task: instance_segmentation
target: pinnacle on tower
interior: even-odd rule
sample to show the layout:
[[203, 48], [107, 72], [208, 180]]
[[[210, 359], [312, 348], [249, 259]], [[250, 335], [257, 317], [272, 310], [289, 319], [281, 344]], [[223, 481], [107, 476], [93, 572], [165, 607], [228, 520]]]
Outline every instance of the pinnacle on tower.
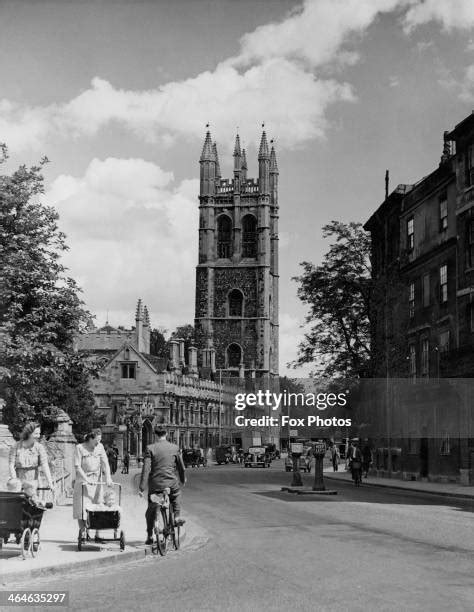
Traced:
[[242, 152], [241, 154], [240, 138], [238, 134], [236, 136], [233, 156], [234, 158], [234, 172], [240, 172], [241, 170]]
[[215, 175], [216, 173], [216, 178], [221, 178], [221, 173], [219, 160], [216, 143], [214, 141], [212, 148], [212, 150], [214, 158], [216, 165], [216, 170]]
[[149, 314], [147, 306], [145, 306], [144, 309], [144, 324], [148, 326], [150, 325], [150, 321]]
[[143, 315], [142, 300], [140, 299], [138, 299], [136, 311], [136, 320], [141, 320], [143, 319]]
[[240, 138], [238, 133], [236, 136], [234, 150], [233, 156], [241, 156], [241, 153]]
[[242, 168], [243, 170], [247, 170], [248, 169], [246, 157], [246, 151], [244, 148], [242, 151]]
[[260, 159], [265, 158], [269, 158], [269, 151], [267, 139], [265, 130], [263, 130], [260, 145], [258, 158]]
[[206, 133], [206, 135], [203, 147], [201, 156], [200, 161], [213, 161], [213, 149], [210, 131], [208, 130]]
[[270, 173], [277, 173], [279, 172], [277, 162], [275, 149], [273, 145], [272, 144], [270, 155]]

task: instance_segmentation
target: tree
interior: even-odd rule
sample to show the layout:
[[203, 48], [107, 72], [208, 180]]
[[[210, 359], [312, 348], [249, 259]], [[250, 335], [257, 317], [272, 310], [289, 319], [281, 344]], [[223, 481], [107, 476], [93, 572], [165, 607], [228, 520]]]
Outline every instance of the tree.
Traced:
[[165, 337], [166, 331], [164, 328], [153, 328], [150, 333], [150, 353], [151, 355], [163, 358], [168, 357], [168, 345]]
[[177, 327], [171, 335], [170, 340], [174, 340], [183, 339], [185, 346], [185, 353], [187, 356], [189, 347], [196, 346], [196, 333], [194, 327], [190, 324], [185, 324]]
[[298, 348], [298, 357], [292, 365], [296, 367], [310, 363], [315, 365], [315, 375], [322, 377], [362, 377], [368, 375], [370, 364], [370, 330], [369, 311], [371, 296], [370, 238], [360, 223], [345, 223], [333, 221], [323, 227], [323, 237], [333, 240], [320, 266], [307, 262], [301, 263], [304, 273], [293, 279], [299, 283], [298, 296], [302, 302], [309, 306], [309, 312], [304, 322], [311, 326]]
[[[93, 367], [73, 350], [75, 336], [85, 328], [90, 317], [78, 295], [79, 289], [61, 262], [61, 256], [67, 248], [64, 235], [58, 228], [58, 215], [54, 208], [42, 204], [39, 199], [43, 189], [42, 167], [48, 161], [44, 158], [39, 165], [29, 168], [22, 166], [12, 174], [0, 176], [0, 387], [6, 403], [4, 416], [13, 433], [17, 433], [26, 421], [33, 418], [40, 420], [54, 406], [65, 409], [73, 421], [75, 430], [80, 432], [94, 423], [94, 400], [88, 385], [89, 376], [93, 373]], [[0, 164], [7, 159], [7, 151], [3, 146]]]

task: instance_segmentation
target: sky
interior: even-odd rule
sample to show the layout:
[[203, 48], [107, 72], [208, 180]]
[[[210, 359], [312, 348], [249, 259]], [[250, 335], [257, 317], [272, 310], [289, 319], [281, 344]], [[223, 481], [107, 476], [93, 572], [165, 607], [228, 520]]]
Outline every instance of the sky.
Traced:
[[199, 159], [207, 122], [218, 145], [223, 176], [231, 177], [233, 143], [237, 129], [248, 153], [249, 177], [257, 173], [256, 151], [263, 122], [276, 147], [280, 174], [280, 372], [306, 377], [311, 367], [287, 371], [287, 364], [295, 359], [306, 310], [297, 298], [295, 277], [302, 261], [320, 262], [328, 245], [321, 237], [321, 227], [332, 219], [365, 222], [383, 199], [385, 169], [390, 170], [390, 186], [415, 182], [435, 168], [442, 152], [442, 132], [452, 128], [474, 109], [474, 1], [468, 0], [157, 0], [0, 0], [0, 138], [10, 149], [7, 171], [47, 156], [45, 202], [57, 208], [69, 247], [65, 262], [83, 290], [84, 303], [96, 317], [96, 324], [133, 325], [137, 298], [147, 303], [153, 326], [172, 330], [179, 325], [193, 322], [195, 269], [197, 261]]

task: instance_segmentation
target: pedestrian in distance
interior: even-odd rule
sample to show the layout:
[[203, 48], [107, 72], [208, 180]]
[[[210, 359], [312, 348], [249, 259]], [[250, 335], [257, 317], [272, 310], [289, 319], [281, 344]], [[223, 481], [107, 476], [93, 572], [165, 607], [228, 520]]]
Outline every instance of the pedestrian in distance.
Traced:
[[349, 463], [349, 468], [352, 474], [352, 479], [356, 481], [358, 476], [359, 483], [360, 482], [362, 473], [362, 460], [363, 458], [362, 453], [358, 445], [358, 439], [354, 439], [349, 449], [348, 455]]
[[372, 455], [372, 450], [369, 445], [367, 440], [367, 442], [362, 449], [362, 466], [364, 474], [364, 477], [367, 478], [368, 476], [368, 472], [372, 463], [373, 460]]
[[128, 451], [125, 451], [124, 455], [123, 460], [122, 474], [128, 474], [129, 472], [130, 455], [129, 455]]
[[108, 447], [106, 453], [108, 461], [110, 472], [113, 476], [116, 472], [117, 464], [117, 459], [114, 451], [112, 447]]
[[332, 447], [331, 448], [331, 456], [333, 468], [333, 471], [336, 472], [338, 471], [338, 468], [340, 456], [340, 452], [338, 446], [334, 443]]

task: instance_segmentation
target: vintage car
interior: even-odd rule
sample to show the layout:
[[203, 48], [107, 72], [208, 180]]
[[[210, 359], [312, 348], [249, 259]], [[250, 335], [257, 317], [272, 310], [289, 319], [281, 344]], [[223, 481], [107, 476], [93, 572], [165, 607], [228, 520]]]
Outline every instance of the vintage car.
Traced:
[[[299, 459], [299, 471], [310, 473], [312, 465], [312, 457], [309, 455], [302, 455]], [[290, 453], [285, 459], [285, 471], [288, 472], [293, 471], [293, 459]]]
[[244, 459], [244, 467], [261, 467], [265, 468], [270, 466], [271, 461], [265, 447], [250, 447]]
[[227, 445], [222, 445], [215, 448], [215, 455], [216, 461], [219, 465], [224, 464], [230, 463], [232, 460], [232, 448]]

